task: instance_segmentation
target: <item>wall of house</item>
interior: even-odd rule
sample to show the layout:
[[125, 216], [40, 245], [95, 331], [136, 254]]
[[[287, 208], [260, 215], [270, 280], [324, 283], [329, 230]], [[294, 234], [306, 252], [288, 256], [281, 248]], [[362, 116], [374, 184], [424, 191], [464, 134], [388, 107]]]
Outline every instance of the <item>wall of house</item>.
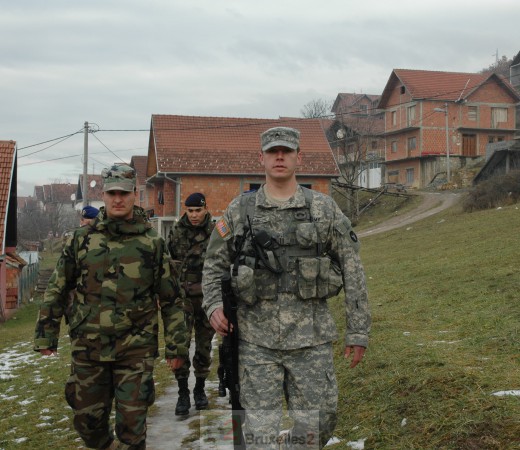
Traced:
[[[184, 210], [184, 201], [189, 194], [196, 192], [200, 192], [204, 194], [207, 202], [208, 208], [213, 216], [220, 216], [224, 212], [231, 200], [241, 193], [250, 189], [251, 184], [262, 184], [265, 180], [264, 176], [205, 176], [196, 175], [182, 177], [181, 193], [182, 211]], [[313, 189], [327, 194], [331, 194], [330, 179], [324, 178], [299, 177], [298, 182], [302, 184], [311, 184]], [[175, 215], [174, 210], [164, 207], [164, 216]], [[165, 206], [167, 200], [165, 194]], [[166, 187], [163, 191], [167, 192]]]

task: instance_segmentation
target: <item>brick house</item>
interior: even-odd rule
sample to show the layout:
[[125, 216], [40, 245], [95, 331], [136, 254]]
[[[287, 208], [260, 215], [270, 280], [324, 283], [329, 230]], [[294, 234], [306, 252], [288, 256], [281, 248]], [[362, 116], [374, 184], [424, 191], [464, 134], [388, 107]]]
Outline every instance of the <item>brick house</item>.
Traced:
[[382, 170], [384, 168], [385, 142], [383, 137], [384, 129], [384, 111], [376, 108], [382, 96], [367, 94], [339, 93], [331, 109], [336, 116], [327, 133], [330, 145], [337, 154], [340, 169], [346, 180], [362, 187], [377, 188], [382, 184], [384, 174]]
[[450, 172], [454, 174], [453, 181], [457, 182], [456, 171], [461, 168], [485, 157], [486, 145], [491, 142], [512, 140], [514, 136], [516, 116], [515, 106], [520, 97], [507, 80], [495, 74], [444, 72], [417, 70], [395, 69], [391, 74], [382, 94], [378, 107], [385, 110], [385, 140], [386, 182], [398, 183], [413, 187], [425, 187], [438, 176], [447, 177]]
[[17, 238], [17, 166], [16, 145], [15, 141], [0, 141], [0, 181], [0, 320], [6, 320], [18, 306], [18, 282], [21, 271], [26, 262], [16, 254]]
[[339, 177], [339, 171], [324, 132], [322, 122], [318, 119], [259, 119], [168, 115], [152, 115], [146, 173], [148, 188], [152, 190], [152, 208], [156, 216], [180, 216], [185, 197], [194, 192], [201, 192], [205, 194], [209, 209], [213, 216], [219, 217], [233, 198], [243, 192], [260, 186], [264, 179], [264, 171], [259, 161], [260, 147], [260, 134], [269, 128], [277, 126], [286, 126], [296, 128], [301, 132], [300, 146], [302, 153], [302, 164], [297, 173], [299, 183], [327, 194], [331, 194], [331, 179]]
[[153, 204], [153, 194], [154, 190], [150, 187], [147, 188], [146, 178], [147, 162], [147, 156], [136, 155], [131, 157], [130, 166], [135, 169], [136, 175], [136, 187], [137, 193], [136, 200], [135, 204], [141, 207], [146, 210], [149, 210]]
[[[100, 174], [87, 174], [87, 204], [97, 208], [99, 208], [104, 205], [102, 198], [102, 179]], [[78, 182], [75, 188], [75, 210], [81, 211], [83, 207], [83, 174], [80, 174], [78, 178]]]
[[339, 115], [369, 116], [373, 116], [382, 115], [384, 112], [377, 108], [381, 97], [380, 95], [347, 93], [338, 93], [338, 94], [332, 106], [331, 110], [335, 115], [337, 119]]

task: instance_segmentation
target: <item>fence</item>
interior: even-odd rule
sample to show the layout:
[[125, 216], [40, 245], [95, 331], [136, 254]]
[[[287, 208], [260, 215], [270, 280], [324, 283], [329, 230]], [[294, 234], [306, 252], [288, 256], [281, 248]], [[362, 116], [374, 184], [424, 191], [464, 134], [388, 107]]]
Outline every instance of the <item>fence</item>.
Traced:
[[37, 285], [39, 268], [39, 255], [37, 251], [31, 251], [29, 252], [20, 252], [19, 255], [28, 263], [22, 270], [19, 278], [18, 301], [18, 306], [25, 302], [28, 302], [32, 297]]

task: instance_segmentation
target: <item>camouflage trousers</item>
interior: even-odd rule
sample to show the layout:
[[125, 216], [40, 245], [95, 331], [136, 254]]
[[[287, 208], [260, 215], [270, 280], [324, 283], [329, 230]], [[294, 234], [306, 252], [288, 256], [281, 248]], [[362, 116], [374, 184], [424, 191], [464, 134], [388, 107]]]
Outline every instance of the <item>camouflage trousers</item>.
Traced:
[[73, 358], [71, 366], [71, 374], [66, 384], [65, 391], [66, 399], [74, 412], [74, 427], [88, 448], [103, 449], [109, 446], [114, 439], [113, 431], [109, 420], [113, 402], [115, 399], [115, 432], [119, 442], [118, 449], [141, 450], [146, 449], [146, 420], [148, 408], [154, 403], [155, 393], [153, 376], [154, 358], [139, 359], [135, 358], [112, 362], [87, 361]]
[[[195, 377], [207, 379], [212, 361], [211, 355], [212, 341], [215, 331], [210, 324], [202, 307], [202, 297], [189, 297], [186, 302], [187, 316], [186, 324], [188, 331], [188, 341], [190, 346], [193, 332], [195, 336], [195, 350], [193, 358], [193, 364]], [[191, 365], [189, 357], [184, 359], [184, 363], [180, 368], [175, 371], [175, 379], [189, 378], [189, 370]]]
[[[324, 447], [332, 435], [337, 421], [337, 406], [338, 392], [333, 363], [332, 342], [313, 347], [291, 350], [275, 350], [240, 341], [239, 358], [240, 402], [245, 411], [244, 438], [248, 449], [268, 449], [291, 448], [320, 449]], [[284, 398], [288, 409], [290, 431], [283, 439], [279, 438]], [[282, 439], [284, 445], [279, 445]]]

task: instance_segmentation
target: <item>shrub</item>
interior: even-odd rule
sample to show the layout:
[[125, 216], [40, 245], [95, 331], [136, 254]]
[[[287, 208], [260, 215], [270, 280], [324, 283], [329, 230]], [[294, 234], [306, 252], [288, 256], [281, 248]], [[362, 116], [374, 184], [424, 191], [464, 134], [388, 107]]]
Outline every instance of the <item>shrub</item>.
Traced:
[[463, 202], [463, 208], [465, 212], [469, 212], [494, 208], [500, 206], [504, 206], [517, 203], [520, 199], [520, 170], [516, 170], [504, 175], [498, 175], [482, 182], [469, 191]]

